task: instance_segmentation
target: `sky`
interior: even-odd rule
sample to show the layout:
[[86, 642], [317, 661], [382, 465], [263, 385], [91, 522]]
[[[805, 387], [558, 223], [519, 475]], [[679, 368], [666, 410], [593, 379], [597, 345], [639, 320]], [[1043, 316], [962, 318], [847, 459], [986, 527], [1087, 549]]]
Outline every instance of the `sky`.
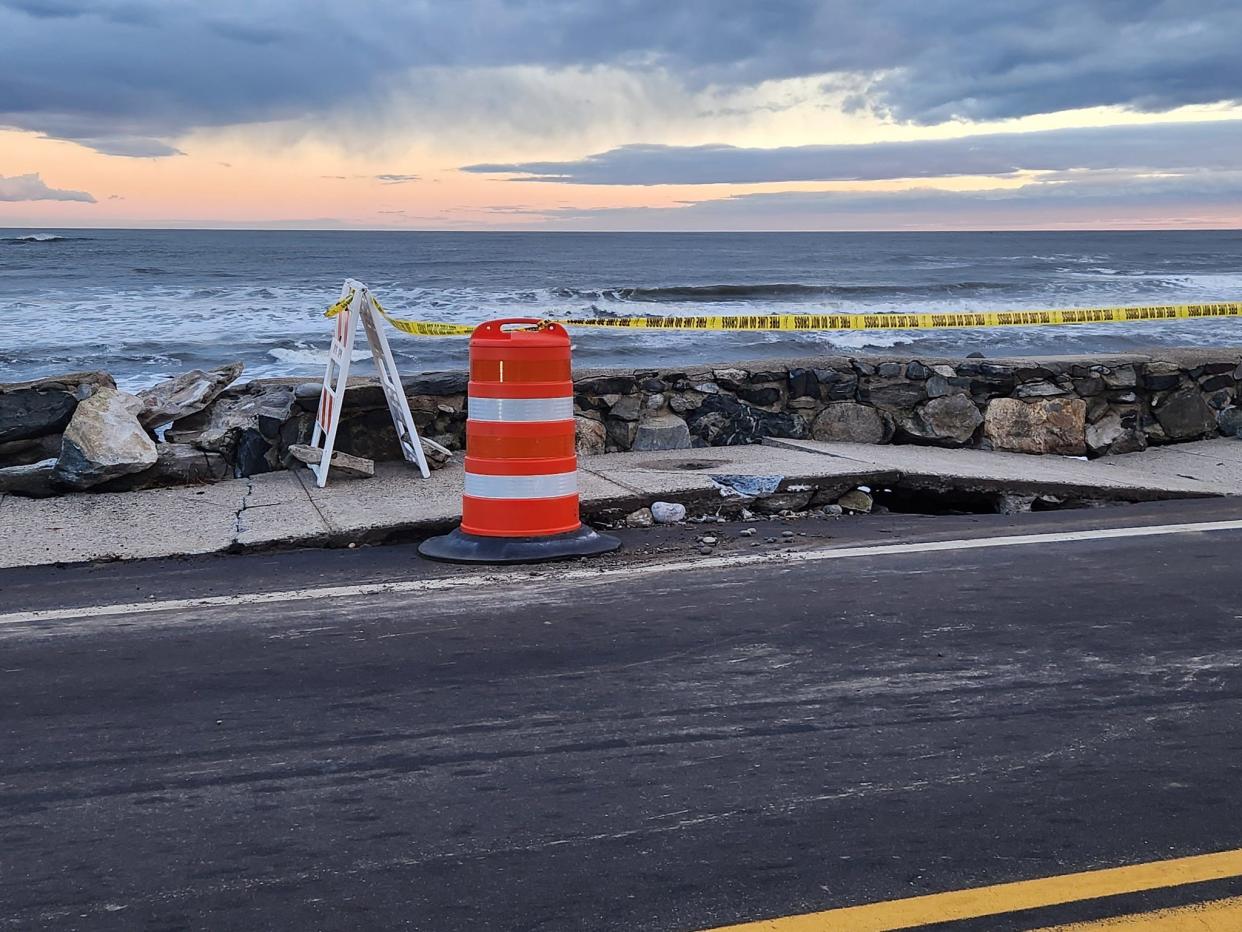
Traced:
[[504, 230], [879, 230], [1239, 228], [1242, 222], [1242, 3], [1231, 0], [382, 0], [0, 0], [0, 226]]

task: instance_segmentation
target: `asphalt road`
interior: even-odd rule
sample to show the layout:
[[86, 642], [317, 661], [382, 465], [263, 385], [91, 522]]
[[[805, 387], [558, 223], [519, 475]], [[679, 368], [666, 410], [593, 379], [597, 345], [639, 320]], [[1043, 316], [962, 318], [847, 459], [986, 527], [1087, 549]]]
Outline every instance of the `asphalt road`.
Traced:
[[[407, 547], [0, 573], [0, 929], [689, 929], [1242, 847], [1242, 618], [1241, 529], [1097, 538], [1091, 529], [1239, 520], [1242, 505], [1218, 500], [1007, 518], [880, 518], [791, 525], [803, 558], [753, 559], [786, 546], [761, 543], [783, 525], [761, 525], [756, 549], [726, 526], [717, 556], [699, 559], [691, 531], [627, 533], [628, 557], [597, 564], [485, 574], [420, 563]], [[952, 929], [1014, 929], [1242, 893], [1238, 878], [955, 924]], [[404, 579], [405, 590], [159, 609], [158, 600], [378, 582]], [[822, 560], [825, 547], [873, 547], [863, 555]], [[1058, 538], [1005, 546], [1004, 534], [1060, 534]]]

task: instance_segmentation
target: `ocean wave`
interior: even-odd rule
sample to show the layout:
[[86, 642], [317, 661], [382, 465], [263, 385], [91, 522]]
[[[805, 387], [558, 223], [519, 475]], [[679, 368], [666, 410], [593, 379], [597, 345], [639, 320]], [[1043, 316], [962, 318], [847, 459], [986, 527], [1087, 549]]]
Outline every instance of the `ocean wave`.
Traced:
[[[325, 366], [329, 356], [330, 340], [319, 346], [312, 345], [308, 342], [299, 342], [292, 346], [271, 348], [267, 352], [268, 356], [280, 363], [293, 366]], [[351, 361], [355, 362], [371, 358], [369, 349], [354, 349], [351, 355]]]
[[695, 302], [748, 302], [766, 300], [812, 300], [824, 298], [862, 298], [928, 296], [981, 292], [1001, 292], [1014, 290], [1015, 285], [1007, 282], [962, 281], [941, 283], [853, 285], [819, 285], [796, 283], [720, 284], [614, 288], [597, 290], [568, 288], [553, 288], [550, 293], [557, 298], [596, 301], [603, 300], [646, 303]]
[[43, 243], [67, 241], [87, 241], [91, 237], [78, 237], [53, 234], [26, 234], [17, 236], [0, 237], [0, 242], [25, 244], [36, 243]]

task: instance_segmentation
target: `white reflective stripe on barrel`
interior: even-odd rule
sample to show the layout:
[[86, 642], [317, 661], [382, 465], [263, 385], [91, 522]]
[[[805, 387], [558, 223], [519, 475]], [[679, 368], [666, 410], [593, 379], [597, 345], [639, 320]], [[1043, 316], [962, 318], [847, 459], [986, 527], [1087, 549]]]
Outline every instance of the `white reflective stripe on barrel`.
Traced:
[[576, 494], [578, 490], [576, 471], [567, 473], [520, 476], [488, 475], [466, 472], [464, 494], [477, 498], [496, 499], [531, 499], [561, 497]]
[[522, 399], [494, 398], [471, 396], [468, 400], [468, 419], [478, 421], [501, 422], [544, 422], [573, 420], [573, 396]]

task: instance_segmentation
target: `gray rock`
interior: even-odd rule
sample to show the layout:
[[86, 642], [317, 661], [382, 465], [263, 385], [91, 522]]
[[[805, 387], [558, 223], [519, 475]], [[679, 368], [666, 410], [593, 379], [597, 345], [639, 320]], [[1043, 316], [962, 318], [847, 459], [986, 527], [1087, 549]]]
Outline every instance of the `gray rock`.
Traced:
[[671, 524], [684, 521], [686, 517], [686, 509], [684, 505], [656, 500], [650, 507], [650, 512], [655, 523], [662, 524]]
[[926, 382], [911, 381], [899, 376], [892, 379], [875, 378], [862, 383], [859, 388], [858, 396], [860, 401], [871, 405], [890, 408], [910, 408], [926, 399]]
[[1082, 399], [1042, 399], [1029, 402], [1008, 398], [998, 398], [990, 401], [985, 412], [984, 437], [995, 450], [1037, 454], [1082, 455], [1086, 452], [1085, 424], [1086, 404]]
[[115, 383], [109, 373], [98, 371], [73, 373], [18, 383], [0, 384], [0, 443], [34, 438], [61, 433], [68, 424], [79, 402], [103, 387], [115, 389]]
[[1198, 390], [1193, 388], [1188, 388], [1170, 394], [1154, 411], [1156, 418], [1167, 437], [1173, 441], [1194, 439], [1213, 433], [1216, 428], [1216, 417]]
[[640, 420], [631, 450], [640, 451], [676, 450], [689, 448], [691, 443], [689, 430], [685, 421], [674, 415], [665, 415]]
[[789, 373], [788, 382], [789, 397], [793, 399], [802, 398], [819, 398], [819, 381], [814, 370], [802, 368], [792, 368]]
[[1205, 376], [1199, 380], [1199, 386], [1202, 392], [1209, 393], [1234, 388], [1235, 382], [1231, 374], [1221, 374]]
[[1122, 436], [1124, 430], [1120, 416], [1115, 412], [1109, 412], [1097, 422], [1087, 425], [1085, 432], [1085, 439], [1088, 453], [1092, 455], [1103, 455], [1109, 452], [1111, 445]]
[[609, 416], [624, 420], [633, 421], [638, 419], [642, 405], [642, 399], [638, 394], [621, 396], [609, 409]]
[[1095, 456], [1136, 452], [1146, 449], [1147, 439], [1144, 433], [1127, 424], [1118, 412], [1109, 412], [1098, 421], [1087, 426], [1085, 435], [1088, 455]]
[[602, 422], [587, 417], [575, 417], [575, 448], [578, 455], [599, 455], [605, 453], [607, 438], [606, 428]]
[[1218, 429], [1222, 435], [1233, 437], [1242, 436], [1242, 408], [1236, 407], [1230, 407], [1220, 411], [1217, 415], [1217, 423]]
[[767, 407], [777, 404], [781, 398], [780, 390], [771, 386], [755, 386], [751, 387], [743, 386], [736, 389], [736, 396], [752, 404], [763, 407]]
[[995, 513], [1003, 515], [1012, 515], [1030, 512], [1037, 496], [1012, 493], [1000, 493], [992, 500], [993, 508]]
[[796, 415], [767, 411], [747, 404], [727, 395], [707, 395], [700, 406], [689, 416], [688, 425], [692, 434], [710, 446], [723, 446], [756, 443], [767, 437], [801, 438], [806, 432], [805, 420]]
[[843, 494], [838, 500], [836, 504], [846, 511], [857, 513], [869, 513], [874, 505], [873, 497], [859, 488]]
[[[338, 450], [334, 450], [330, 462], [330, 474], [336, 473], [359, 478], [372, 478], [375, 473], [375, 463], [371, 460], [346, 454]], [[319, 465], [322, 461], [323, 450], [317, 447], [297, 444], [289, 447], [288, 452], [293, 459], [308, 465]]]
[[956, 394], [933, 399], [918, 407], [913, 414], [901, 417], [899, 423], [903, 433], [912, 439], [938, 445], [959, 446], [969, 442], [984, 419], [974, 402], [966, 395]]
[[1107, 387], [1111, 389], [1135, 388], [1138, 383], [1137, 374], [1133, 366], [1127, 365], [1109, 368], [1105, 366], [1093, 367], [1092, 371], [1100, 375]]
[[821, 388], [824, 400], [831, 401], [855, 400], [859, 382], [858, 375], [853, 372], [843, 372], [831, 369], [816, 369], [814, 371]]
[[53, 457], [34, 463], [0, 468], [0, 492], [35, 498], [44, 498], [56, 495], [59, 491], [55, 483], [55, 468], [57, 460]]
[[302, 410], [313, 413], [317, 412], [322, 390], [322, 382], [304, 382], [295, 386], [293, 390], [295, 402]]
[[680, 414], [684, 414], [697, 409], [702, 402], [704, 395], [694, 392], [679, 392], [669, 396], [668, 401], [671, 410]]
[[84, 489], [100, 484], [115, 477], [143, 471], [156, 463], [158, 456], [155, 444], [136, 418], [143, 405], [136, 397], [102, 386], [88, 398], [79, 403], [64, 433], [61, 452], [55, 468], [56, 481], [69, 488]]
[[1066, 395], [1067, 391], [1054, 383], [1043, 379], [1019, 384], [1014, 391], [1014, 395], [1019, 398], [1029, 398], [1054, 397]]
[[829, 442], [852, 442], [874, 444], [886, 443], [891, 437], [892, 431], [886, 418], [875, 408], [854, 402], [833, 402], [828, 404], [812, 423], [811, 434], [814, 440]]
[[[468, 391], [469, 376], [466, 372], [454, 371], [450, 372], [432, 372], [402, 379], [403, 390], [407, 396], [416, 395], [425, 395], [442, 396], [464, 394]], [[380, 392], [377, 404], [385, 404], [381, 389], [377, 384], [376, 387]]]
[[921, 362], [917, 361], [912, 361], [906, 366], [905, 373], [907, 378], [915, 380], [927, 380], [932, 374], [932, 370]]
[[1167, 391], [1178, 387], [1182, 380], [1182, 370], [1178, 365], [1159, 361], [1154, 361], [1143, 366], [1141, 381], [1143, 386], [1149, 391]]
[[632, 449], [638, 426], [636, 422], [621, 419], [609, 418], [605, 423], [606, 438], [607, 444], [606, 448], [612, 451], [626, 452]]
[[645, 507], [630, 513], [625, 519], [625, 526], [633, 528], [647, 528], [652, 527], [655, 523], [651, 510]]
[[[615, 376], [617, 377], [590, 377], [581, 379], [574, 382], [575, 393], [596, 395], [615, 394], [626, 394], [634, 392], [636, 387], [633, 378], [629, 377]], [[466, 391], [464, 386], [461, 391]]]
[[144, 406], [138, 415], [139, 422], [148, 429], [170, 423], [203, 410], [240, 375], [244, 367], [243, 362], [238, 361], [209, 371], [194, 369], [136, 394]]
[[231, 467], [222, 455], [200, 450], [188, 444], [156, 443], [157, 460], [154, 466], [137, 473], [119, 477], [96, 487], [96, 491], [129, 491], [162, 487], [207, 484], [221, 481], [233, 475]]
[[59, 454], [62, 442], [61, 434], [50, 434], [41, 437], [10, 441], [5, 443], [0, 443], [0, 467], [21, 466], [37, 463], [47, 459], [55, 459]]
[[[179, 421], [164, 435], [167, 441], [177, 443], [191, 443], [200, 449], [224, 455], [234, 466], [234, 474], [241, 478], [283, 468], [280, 452], [282, 428], [295, 414], [294, 390], [286, 385], [251, 383], [243, 391], [225, 393], [206, 409]], [[337, 437], [337, 447], [344, 452], [374, 460], [400, 458], [400, 453], [389, 413], [386, 408], [343, 414]]]
[[844, 513], [844, 509], [840, 504], [832, 503], [834, 504], [825, 505], [821, 510], [824, 515], [829, 516], [840, 516]]
[[765, 514], [779, 514], [783, 512], [795, 512], [805, 510], [810, 504], [815, 492], [813, 488], [809, 490], [778, 492], [757, 498], [750, 506], [757, 512]]

